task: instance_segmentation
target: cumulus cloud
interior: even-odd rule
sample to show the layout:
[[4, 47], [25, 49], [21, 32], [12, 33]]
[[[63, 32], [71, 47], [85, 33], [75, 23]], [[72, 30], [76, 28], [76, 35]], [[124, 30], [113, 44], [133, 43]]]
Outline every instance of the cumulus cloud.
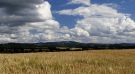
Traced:
[[[135, 42], [134, 40], [135, 40], [135, 23], [130, 17], [130, 15], [122, 13], [120, 13], [115, 9], [106, 5], [107, 4], [99, 5], [95, 4], [91, 4], [88, 6], [81, 6], [77, 8], [73, 9], [68, 9], [57, 12], [58, 13], [62, 15], [77, 16], [81, 16], [84, 18], [75, 22], [77, 23], [75, 27], [76, 28], [72, 28], [77, 31], [77, 34], [81, 32], [82, 35], [86, 35], [85, 39], [81, 38], [83, 39], [78, 38], [83, 42], [87, 42], [102, 43], [130, 43]], [[79, 3], [86, 4], [82, 2], [84, 1], [77, 0], [73, 0], [70, 2], [75, 3]], [[89, 1], [91, 0], [86, 0]], [[76, 29], [77, 28], [79, 29]]]
[[0, 22], [1, 23], [11, 24], [13, 26], [14, 23], [15, 25], [15, 26], [19, 23], [20, 26], [20, 23], [35, 22], [39, 22], [43, 21], [47, 19], [51, 19], [52, 17], [50, 9], [50, 5], [49, 3], [45, 1], [45, 2], [42, 0], [22, 0], [24, 1], [20, 0], [11, 0], [13, 1], [9, 0], [1, 0], [0, 3], [0, 7], [1, 7], [0, 11], [1, 15]]
[[0, 43], [15, 42], [23, 43], [24, 42], [36, 42], [49, 40], [54, 39], [55, 36], [53, 36], [54, 32], [57, 31], [60, 26], [58, 22], [54, 20], [53, 19], [52, 15], [51, 10], [50, 11], [51, 6], [47, 1], [41, 0], [8, 0], [1, 0], [0, 3], [0, 18]]
[[14, 42], [25, 43], [23, 42], [29, 43], [34, 42], [39, 42], [58, 41], [74, 41], [96, 43], [130, 43], [135, 42], [135, 23], [130, 17], [130, 15], [122, 13], [120, 13], [115, 9], [105, 4], [101, 5], [93, 4], [90, 3], [90, 0], [70, 0], [69, 3], [72, 4], [82, 4], [77, 8], [73, 9], [69, 9], [58, 11], [57, 13], [61, 15], [78, 16], [84, 17], [81, 19], [76, 21], [75, 27], [70, 29], [66, 26], [60, 26], [60, 23], [53, 18], [51, 11], [51, 6], [47, 1], [41, 0], [1, 0], [0, 3], [0, 43]]

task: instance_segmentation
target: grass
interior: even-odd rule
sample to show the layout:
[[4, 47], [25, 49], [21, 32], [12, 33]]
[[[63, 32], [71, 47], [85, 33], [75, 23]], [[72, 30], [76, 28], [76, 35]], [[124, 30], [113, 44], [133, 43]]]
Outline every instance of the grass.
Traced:
[[135, 74], [135, 50], [97, 50], [93, 50], [89, 51], [81, 51], [63, 52], [51, 52], [33, 53], [28, 53], [10, 54], [0, 54], [0, 74]]

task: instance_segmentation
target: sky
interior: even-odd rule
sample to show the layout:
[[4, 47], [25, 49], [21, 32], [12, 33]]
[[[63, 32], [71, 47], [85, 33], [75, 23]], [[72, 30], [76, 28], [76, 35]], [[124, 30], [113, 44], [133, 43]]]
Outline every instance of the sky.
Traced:
[[45, 42], [66, 41], [75, 41], [85, 43], [135, 43], [135, 7], [134, 9], [135, 1], [133, 0], [0, 0], [0, 43], [9, 43], [13, 42], [18, 43], [32, 43]]
[[[128, 14], [132, 15], [129, 17], [133, 19], [134, 21], [135, 19], [135, 10], [134, 6], [135, 4], [135, 0], [91, 0], [91, 3], [94, 4], [99, 4], [99, 5], [103, 4], [107, 4], [114, 8], [119, 12], [127, 14]], [[49, 2], [50, 2], [52, 6], [52, 10], [55, 11], [66, 9], [71, 8], [72, 9], [78, 7], [78, 5], [72, 4], [69, 5], [66, 3], [70, 1], [68, 0], [56, 0], [58, 1], [54, 0], [49, 0]], [[60, 15], [53, 13], [53, 14], [56, 19], [57, 20], [62, 24], [68, 26], [70, 28], [72, 28], [73, 27], [75, 23], [75, 19], [79, 19], [81, 17], [74, 17], [62, 15]], [[62, 19], [63, 17], [67, 20], [66, 21]]]

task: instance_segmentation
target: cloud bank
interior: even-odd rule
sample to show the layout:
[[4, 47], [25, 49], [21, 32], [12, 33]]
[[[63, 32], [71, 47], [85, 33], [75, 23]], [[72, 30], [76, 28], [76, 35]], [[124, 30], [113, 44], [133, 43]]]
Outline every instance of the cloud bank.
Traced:
[[51, 6], [47, 1], [41, 0], [1, 0], [0, 3], [0, 43], [17, 42], [22, 43], [27, 42], [25, 43], [39, 42], [58, 41], [75, 41], [87, 43], [87, 42], [92, 43], [131, 43], [135, 42], [135, 23], [130, 17], [130, 15], [122, 13], [120, 13], [115, 9], [106, 5], [102, 5], [92, 4], [91, 5], [90, 0], [70, 0], [68, 4], [82, 4], [77, 8], [73, 9], [69, 9], [58, 11], [57, 13], [61, 15], [75, 16], [79, 16], [84, 17], [81, 19], [76, 21], [75, 27], [70, 29], [68, 27], [64, 26], [60, 26], [60, 23], [53, 18], [51, 11]]
[[[131, 19], [129, 14], [120, 13], [115, 9], [104, 4], [100, 5], [94, 4], [85, 4], [91, 0], [84, 0], [86, 1], [78, 0], [72, 0], [71, 2], [75, 4], [81, 3], [89, 6], [81, 6], [77, 8], [73, 9], [68, 9], [57, 12], [58, 13], [62, 15], [77, 16], [81, 16], [84, 18], [82, 19], [77, 21], [76, 24], [75, 28], [72, 29], [76, 31], [77, 31], [78, 35], [83, 35], [84, 39], [82, 38], [80, 38], [80, 41], [84, 42], [101, 43], [134, 43], [135, 41], [135, 22]], [[80, 32], [81, 30], [81, 34]], [[78, 39], [78, 36], [77, 37]]]
[[47, 1], [41, 0], [9, 0], [1, 0], [0, 3], [0, 17], [1, 15], [0, 22], [0, 43], [15, 42], [36, 42], [42, 40], [42, 36], [40, 35], [45, 35], [44, 33], [46, 29], [51, 30], [52, 28], [56, 28], [56, 30], [59, 26], [59, 23], [57, 21], [53, 20], [52, 14], [50, 9], [51, 7], [51, 6]]

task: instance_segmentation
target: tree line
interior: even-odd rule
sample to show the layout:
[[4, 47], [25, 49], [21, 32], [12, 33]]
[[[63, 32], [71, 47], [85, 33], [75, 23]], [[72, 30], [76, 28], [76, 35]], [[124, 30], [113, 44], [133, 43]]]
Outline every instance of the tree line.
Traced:
[[41, 52], [45, 51], [47, 52], [66, 51], [76, 51], [91, 50], [100, 50], [115, 49], [133, 49], [135, 48], [135, 44], [128, 44], [124, 43], [120, 44], [102, 44], [86, 43], [70, 42], [53, 42], [51, 43], [14, 43], [0, 44], [0, 53], [19, 53], [34, 52]]

